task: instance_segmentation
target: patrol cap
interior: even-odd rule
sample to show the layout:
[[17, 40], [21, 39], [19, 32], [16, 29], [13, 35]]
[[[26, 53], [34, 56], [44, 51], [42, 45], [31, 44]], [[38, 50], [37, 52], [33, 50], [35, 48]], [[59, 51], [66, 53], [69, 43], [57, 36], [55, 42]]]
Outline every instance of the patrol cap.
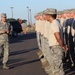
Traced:
[[40, 12], [39, 11], [38, 15], [41, 16], [45, 13], [42, 12], [44, 11]]
[[63, 10], [64, 13], [67, 13], [67, 10]]
[[45, 14], [57, 14], [57, 10], [53, 8], [49, 8], [45, 10], [44, 13]]
[[38, 14], [37, 12], [34, 16], [34, 17], [38, 16]]
[[70, 13], [70, 9], [67, 9], [65, 10], [62, 11], [67, 14]]
[[6, 14], [7, 13], [2, 13], [1, 16], [1, 18], [6, 17], [7, 17]]
[[71, 9], [71, 13], [75, 13], [75, 9]]
[[63, 13], [63, 11], [57, 11], [58, 16], [59, 15], [62, 15]]

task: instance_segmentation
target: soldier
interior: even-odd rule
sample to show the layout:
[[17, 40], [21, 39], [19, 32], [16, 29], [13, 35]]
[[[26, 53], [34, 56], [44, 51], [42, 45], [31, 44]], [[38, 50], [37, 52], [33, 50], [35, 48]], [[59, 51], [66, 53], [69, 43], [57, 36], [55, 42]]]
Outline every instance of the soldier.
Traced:
[[40, 58], [41, 58], [43, 54], [42, 55], [41, 46], [41, 42], [40, 38], [41, 40], [40, 35], [40, 30], [39, 32], [40, 26], [40, 20], [39, 13], [35, 15], [36, 22], [35, 26], [36, 25], [35, 27], [37, 39], [38, 46], [40, 50], [39, 49], [37, 53], [39, 57]]
[[[44, 37], [45, 25], [45, 20], [43, 16], [43, 12], [40, 12], [39, 14], [39, 18], [40, 22], [39, 27], [40, 36], [41, 40], [40, 38], [41, 44], [41, 51], [43, 54], [43, 58], [41, 58], [42, 68], [43, 66], [44, 70], [47, 65], [47, 60], [45, 55], [46, 55], [47, 48], [46, 50], [45, 46], [46, 48], [45, 44], [44, 40], [45, 41]], [[41, 29], [41, 27], [42, 27], [42, 28]]]
[[[73, 20], [72, 27], [72, 32], [71, 30], [72, 33], [74, 45], [74, 49], [75, 51], [75, 10], [74, 8], [73, 14], [74, 22]], [[75, 53], [75, 52], [74, 52], [74, 53]]]
[[66, 32], [67, 26], [66, 27], [67, 19], [69, 19], [67, 16], [68, 11], [66, 10], [63, 11], [63, 16], [62, 16], [64, 20], [63, 25], [63, 43], [65, 46], [67, 39], [66, 41], [67, 34]]
[[[60, 30], [60, 34], [63, 44], [64, 46], [65, 44], [65, 35], [64, 37], [65, 33], [65, 24], [64, 26], [65, 22], [65, 19], [66, 15], [62, 12], [64, 11], [58, 11], [57, 13], [58, 17], [57, 15], [57, 20], [60, 24], [59, 28]], [[64, 63], [65, 59], [67, 52], [65, 49], [63, 53], [64, 54], [63, 57], [63, 61]]]
[[70, 50], [69, 48], [70, 52], [69, 55], [70, 59], [69, 59], [71, 63], [69, 64], [71, 64], [70, 67], [73, 71], [75, 67], [75, 53], [74, 49], [75, 45], [74, 47], [74, 42], [75, 30], [74, 32], [75, 28], [75, 11], [73, 9], [71, 12], [71, 20], [72, 18], [71, 22], [69, 35], [69, 40], [70, 48], [69, 46]]
[[67, 15], [69, 19], [66, 20], [66, 26], [65, 24], [66, 29], [65, 27], [65, 34], [66, 32], [65, 36], [66, 40], [66, 44], [67, 44], [69, 48], [68, 49], [70, 50], [67, 51], [66, 62], [68, 63], [69, 61], [70, 66], [69, 66], [72, 71], [74, 67], [74, 48], [73, 37], [71, 31], [73, 21], [73, 17], [72, 16], [71, 11], [68, 11], [68, 15]]
[[57, 19], [60, 24], [59, 28], [60, 26], [60, 33], [62, 41], [63, 41], [63, 26], [65, 19], [63, 17], [63, 11], [58, 11], [58, 14], [59, 18]]
[[[48, 52], [47, 46], [48, 48], [46, 41], [47, 37], [46, 39], [44, 34], [46, 33], [46, 34], [48, 33], [44, 31], [48, 31], [48, 28], [44, 26], [46, 26], [49, 24], [46, 23], [46, 17], [43, 12], [41, 12], [39, 13], [40, 19], [40, 27], [39, 27], [41, 35], [41, 50], [44, 56], [45, 57], [41, 58], [42, 67], [44, 68], [47, 73], [46, 69], [47, 71], [47, 67], [49, 67], [49, 64], [47, 60], [47, 50]], [[41, 27], [42, 27], [42, 28], [41, 29]], [[37, 29], [37, 28], [36, 27], [36, 29]], [[47, 28], [47, 29], [46, 30], [46, 28]], [[46, 25], [46, 24], [47, 24], [47, 25]]]
[[[44, 64], [46, 63], [45, 55], [44, 42], [44, 33], [43, 35], [45, 25], [45, 21], [43, 17], [43, 12], [41, 12], [39, 13], [40, 19], [40, 27], [39, 28], [40, 32], [41, 36], [40, 34], [41, 38], [40, 36], [41, 40], [41, 50], [43, 54], [44, 58], [41, 59], [41, 62], [44, 68]], [[42, 28], [41, 29], [41, 27], [42, 27]]]
[[39, 49], [40, 49], [39, 37], [38, 27], [39, 23], [39, 18], [38, 13], [36, 16], [35, 14], [36, 24], [35, 22], [36, 27], [35, 25], [35, 30], [36, 32], [38, 45]]
[[50, 46], [49, 55], [49, 63], [51, 66], [50, 65], [51, 71], [49, 75], [64, 75], [63, 66], [62, 60], [63, 54], [63, 49], [66, 50], [67, 50], [67, 47], [65, 46], [63, 46], [62, 41], [60, 37], [59, 26], [59, 22], [56, 20], [57, 10], [53, 8], [51, 8], [51, 10], [50, 8], [48, 12], [45, 13], [48, 15], [48, 20], [50, 23], [49, 36], [48, 41], [49, 39], [49, 48]]
[[3, 49], [3, 63], [2, 61], [3, 65], [3, 69], [9, 69], [9, 66], [8, 68], [7, 64], [9, 53], [9, 43], [8, 36], [10, 28], [9, 24], [6, 22], [6, 19], [7, 17], [5, 13], [2, 13], [1, 15], [0, 28], [0, 55]]
[[44, 53], [45, 55], [44, 56], [46, 59], [45, 67], [44, 68], [47, 74], [48, 73], [50, 72], [50, 65], [48, 61], [49, 59], [49, 55], [48, 57], [49, 53], [49, 42], [48, 44], [49, 31], [50, 22], [48, 22], [48, 18], [46, 14], [44, 14], [46, 12], [47, 12], [48, 9], [47, 9], [43, 11], [43, 17], [44, 17], [45, 22], [43, 36], [44, 34]]

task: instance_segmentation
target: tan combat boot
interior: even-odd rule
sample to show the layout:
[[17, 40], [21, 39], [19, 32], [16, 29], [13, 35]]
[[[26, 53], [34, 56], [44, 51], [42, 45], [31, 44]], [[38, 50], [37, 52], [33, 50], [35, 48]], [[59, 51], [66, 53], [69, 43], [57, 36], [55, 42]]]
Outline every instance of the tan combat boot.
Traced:
[[3, 65], [3, 69], [9, 69], [9, 68], [6, 64], [5, 62]]
[[43, 67], [43, 69], [47, 61], [46, 58], [43, 58], [39, 61], [41, 61]]
[[41, 50], [40, 49], [37, 53], [40, 59], [43, 55], [43, 54]]

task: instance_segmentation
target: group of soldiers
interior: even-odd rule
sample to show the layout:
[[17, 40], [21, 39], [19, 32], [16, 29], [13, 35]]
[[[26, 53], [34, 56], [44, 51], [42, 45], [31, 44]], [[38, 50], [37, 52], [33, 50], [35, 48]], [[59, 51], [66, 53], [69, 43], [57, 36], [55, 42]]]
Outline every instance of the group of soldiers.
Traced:
[[[66, 65], [68, 64], [70, 69], [73, 70], [75, 67], [75, 51], [74, 53], [75, 47], [75, 9], [68, 9], [61, 11], [59, 11], [55, 12], [57, 11], [53, 8], [49, 8], [45, 10], [36, 14], [35, 16], [36, 24], [36, 30], [37, 40], [38, 46], [40, 50], [37, 53], [41, 61], [43, 67], [48, 75], [65, 75], [65, 73], [63, 67], [63, 63], [67, 64]], [[53, 44], [55, 41], [55, 38], [57, 39], [58, 37], [57, 38], [55, 33], [53, 33], [55, 37], [56, 38], [52, 37], [54, 38], [51, 37], [53, 36], [51, 32], [50, 34], [51, 31], [51, 28], [52, 22], [49, 21], [49, 18], [52, 19], [54, 18], [50, 18], [49, 15], [53, 16], [55, 17], [54, 15], [56, 15], [55, 21], [56, 20], [57, 20], [59, 24], [58, 25], [61, 39], [62, 41], [63, 46], [61, 46], [62, 48], [62, 53], [61, 50], [60, 48], [59, 50], [60, 46], [56, 51], [53, 49], [58, 47], [58, 44], [54, 45], [49, 45], [52, 43]], [[53, 29], [54, 32], [57, 28], [58, 29], [56, 26]], [[59, 41], [57, 40], [56, 42], [59, 42], [59, 45], [61, 45]], [[52, 23], [56, 25], [58, 23]], [[54, 50], [53, 52], [52, 54], [52, 50]], [[59, 56], [57, 55], [60, 54]], [[64, 46], [66, 47], [63, 47]], [[54, 61], [55, 60], [57, 61]]]
[[[70, 69], [73, 69], [71, 70], [75, 69], [74, 67], [75, 65], [75, 9], [67, 9], [69, 10], [65, 10], [61, 13], [57, 12], [59, 13], [57, 17], [58, 20], [60, 20], [60, 24], [62, 25], [62, 33], [63, 37], [62, 35], [63, 39], [62, 37], [63, 43], [63, 44], [67, 44], [68, 46], [68, 50], [66, 54], [65, 55], [65, 60], [69, 65]], [[63, 14], [63, 12], [64, 12], [64, 13]]]

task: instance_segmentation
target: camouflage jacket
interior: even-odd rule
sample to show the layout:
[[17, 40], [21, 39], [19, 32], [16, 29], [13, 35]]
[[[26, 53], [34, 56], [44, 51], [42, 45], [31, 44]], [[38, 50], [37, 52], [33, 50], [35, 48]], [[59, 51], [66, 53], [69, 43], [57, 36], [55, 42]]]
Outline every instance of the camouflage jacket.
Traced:
[[8, 40], [8, 34], [7, 33], [3, 34], [1, 32], [3, 30], [9, 30], [10, 33], [12, 30], [12, 28], [10, 24], [6, 22], [4, 23], [3, 23], [0, 21], [0, 40]]

